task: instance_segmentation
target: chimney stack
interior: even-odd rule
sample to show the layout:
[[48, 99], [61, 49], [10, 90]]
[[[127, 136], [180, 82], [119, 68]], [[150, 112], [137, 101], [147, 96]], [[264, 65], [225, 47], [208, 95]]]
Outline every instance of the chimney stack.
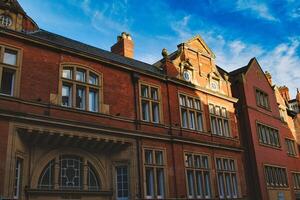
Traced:
[[119, 36], [117, 38], [117, 43], [112, 46], [111, 48], [111, 52], [117, 54], [130, 58], [133, 58], [134, 56], [134, 44], [132, 38], [129, 33], [124, 32]]
[[268, 81], [269, 82], [271, 86], [273, 86], [272, 82], [272, 78], [271, 74], [267, 71], [265, 71], [265, 76], [267, 77]]
[[280, 93], [284, 100], [288, 102], [290, 99], [289, 88], [286, 86], [282, 86], [278, 88]]

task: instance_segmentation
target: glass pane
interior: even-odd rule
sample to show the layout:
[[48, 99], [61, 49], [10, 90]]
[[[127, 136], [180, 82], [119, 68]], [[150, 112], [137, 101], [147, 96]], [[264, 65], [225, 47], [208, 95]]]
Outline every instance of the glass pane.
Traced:
[[39, 179], [39, 181], [38, 188], [43, 189], [53, 189], [54, 185], [54, 167], [54, 160], [51, 160], [43, 170]]
[[222, 120], [224, 121], [224, 135], [227, 137], [231, 136], [230, 135], [229, 124], [228, 120], [224, 120], [226, 119]]
[[195, 155], [194, 158], [194, 167], [197, 168], [201, 168], [202, 167], [201, 164], [201, 157], [199, 155]]
[[148, 164], [153, 164], [153, 155], [151, 150], [145, 150], [145, 163]]
[[85, 109], [85, 102], [86, 104], [85, 98], [86, 94], [85, 93], [85, 88], [79, 87], [77, 87], [76, 90], [76, 107], [81, 109]]
[[152, 88], [151, 86], [151, 98], [155, 100], [158, 100], [158, 89], [156, 88]]
[[182, 124], [183, 129], [184, 128], [187, 128], [187, 111], [185, 109], [181, 109]]
[[147, 197], [151, 197], [152, 199], [154, 196], [154, 173], [152, 168], [146, 168], [146, 193]]
[[149, 121], [150, 121], [150, 110], [149, 101], [143, 100], [142, 101], [142, 120]]
[[62, 74], [62, 76], [63, 78], [72, 79], [72, 69], [70, 68], [64, 68]]
[[63, 85], [62, 88], [62, 105], [65, 106], [71, 107], [72, 105], [72, 87], [68, 85]]
[[116, 167], [116, 169], [117, 174], [116, 175], [117, 181], [116, 179], [117, 185], [117, 199], [123, 200], [128, 199], [129, 193], [128, 173], [128, 169], [127, 166], [120, 166]]
[[193, 196], [195, 195], [194, 188], [194, 180], [193, 171], [188, 170], [187, 172], [188, 186], [188, 192], [189, 198], [195, 197]]
[[60, 188], [63, 189], [74, 189], [78, 190], [82, 188], [82, 163], [80, 158], [75, 156], [62, 156], [60, 159]]
[[205, 194], [206, 198], [210, 198], [211, 196], [211, 188], [210, 177], [209, 172], [204, 172], [205, 182]]
[[148, 98], [148, 86], [142, 85], [141, 86], [141, 93], [142, 97]]
[[164, 173], [163, 169], [157, 169], [156, 173], [157, 177], [156, 180], [157, 178], [157, 196], [160, 198], [164, 197]]
[[217, 158], [216, 160], [217, 166], [217, 170], [222, 170], [223, 169], [222, 164], [222, 163], [221, 159]]
[[227, 117], [227, 113], [226, 108], [222, 108], [222, 117], [226, 117], [225, 118]]
[[156, 123], [159, 123], [159, 104], [157, 103], [152, 102], [152, 119], [153, 117], [152, 121]]
[[3, 61], [3, 63], [11, 65], [17, 65], [17, 51], [12, 50], [8, 49], [5, 49]]
[[15, 167], [15, 174], [14, 191], [14, 198], [17, 199], [19, 198], [21, 190], [21, 186], [22, 170], [22, 159], [21, 161], [18, 157], [16, 160]]
[[197, 196], [198, 198], [202, 198], [204, 196], [203, 187], [203, 181], [202, 172], [200, 171], [196, 171], [196, 180]]
[[214, 111], [214, 105], [210, 104], [209, 105], [209, 112], [212, 114], [216, 113]]
[[201, 110], [201, 105], [200, 100], [195, 100], [195, 109], [200, 110]]
[[232, 193], [231, 190], [232, 192], [232, 187], [231, 182], [230, 175], [226, 173], [225, 175], [226, 183], [226, 191], [227, 197], [232, 197]]
[[98, 112], [98, 103], [99, 105], [98, 98], [98, 91], [90, 90], [89, 93], [89, 111], [96, 112]]
[[163, 165], [163, 152], [161, 151], [155, 151], [155, 157], [157, 166], [158, 165]]
[[184, 95], [180, 95], [180, 105], [182, 106], [186, 106], [186, 99]]
[[98, 76], [95, 74], [90, 72], [89, 75], [89, 83], [94, 85], [98, 85]]
[[192, 98], [188, 98], [188, 106], [189, 108], [193, 108], [194, 106], [193, 99]]
[[218, 180], [217, 178], [218, 184], [218, 189], [220, 198], [224, 198], [224, 189], [225, 191], [224, 185], [224, 181], [222, 173], [218, 173]]
[[96, 173], [92, 167], [90, 163], [88, 163], [88, 169], [87, 178], [88, 190], [93, 191], [99, 191], [100, 189], [100, 187], [98, 179]]
[[220, 107], [218, 106], [215, 107], [215, 111], [216, 113], [215, 114], [219, 116], [220, 116]]
[[202, 113], [197, 113], [197, 130], [202, 131], [203, 131], [203, 124]]
[[3, 67], [1, 83], [0, 93], [8, 95], [13, 96], [14, 92], [15, 73], [15, 72], [16, 71], [4, 68]]
[[208, 157], [206, 156], [202, 156], [203, 166], [203, 168], [208, 169], [209, 167], [208, 161]]
[[192, 167], [193, 165], [193, 158], [191, 154], [185, 154], [185, 166], [188, 167]]
[[189, 111], [189, 128], [191, 129], [195, 129], [195, 115], [194, 111]]
[[211, 128], [212, 134], [217, 134], [218, 133], [217, 129], [217, 125], [216, 118], [215, 117], [211, 117]]
[[216, 134], [223, 136], [224, 135], [224, 131], [223, 126], [222, 119], [219, 119], [218, 117], [218, 127], [217, 125], [218, 129], [218, 133]]
[[76, 74], [76, 80], [78, 81], [85, 82], [85, 70], [77, 69]]

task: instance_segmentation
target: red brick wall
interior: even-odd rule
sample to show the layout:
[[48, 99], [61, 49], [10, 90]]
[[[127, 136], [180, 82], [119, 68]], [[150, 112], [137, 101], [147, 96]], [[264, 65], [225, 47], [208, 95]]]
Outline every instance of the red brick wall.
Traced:
[[1, 179], [0, 184], [0, 197], [2, 193], [3, 195], [4, 185], [4, 181], [5, 173], [6, 157], [7, 153], [8, 135], [9, 130], [8, 123], [8, 122], [1, 119], [0, 122], [0, 175]]

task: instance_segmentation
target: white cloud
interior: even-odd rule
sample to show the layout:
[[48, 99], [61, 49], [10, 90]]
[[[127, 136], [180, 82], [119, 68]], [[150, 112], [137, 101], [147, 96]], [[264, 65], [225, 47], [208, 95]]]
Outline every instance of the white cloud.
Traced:
[[252, 0], [240, 0], [236, 1], [236, 10], [239, 11], [249, 11], [253, 13], [253, 15], [266, 20], [271, 21], [278, 21], [271, 13], [268, 6], [260, 1]]
[[182, 42], [192, 37], [193, 35], [193, 34], [189, 27], [189, 22], [191, 18], [191, 15], [186, 15], [181, 19], [177, 21], [174, 21], [170, 23], [171, 28], [177, 35], [178, 36], [177, 39]]
[[295, 18], [299, 18], [300, 16], [300, 7], [296, 8], [294, 8], [290, 13], [290, 17]]

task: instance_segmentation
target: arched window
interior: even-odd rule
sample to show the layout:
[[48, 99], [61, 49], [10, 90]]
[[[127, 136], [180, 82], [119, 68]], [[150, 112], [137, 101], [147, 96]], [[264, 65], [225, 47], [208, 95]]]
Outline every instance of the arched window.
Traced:
[[62, 69], [60, 78], [61, 80], [61, 105], [67, 107], [71, 107], [83, 110], [94, 112], [100, 112], [101, 92], [102, 83], [101, 79], [101, 75], [94, 72], [89, 69], [74, 65], [64, 65]]
[[[70, 190], [81, 190], [96, 191], [100, 191], [100, 182], [97, 173], [95, 169], [90, 162], [87, 162], [87, 165], [84, 165], [83, 159], [81, 157], [73, 155], [60, 155], [59, 158], [59, 163], [55, 163], [55, 159], [51, 160], [46, 166], [40, 175], [38, 185], [38, 189], [44, 189], [49, 190], [53, 189]], [[58, 180], [59, 188], [55, 188], [54, 185], [55, 180]], [[84, 184], [86, 184], [88, 188], [84, 188]], [[56, 165], [60, 166], [57, 168], [54, 166]], [[85, 169], [87, 172], [86, 174], [84, 173]], [[54, 177], [56, 173], [58, 177]], [[58, 172], [54, 172], [58, 169]]]

